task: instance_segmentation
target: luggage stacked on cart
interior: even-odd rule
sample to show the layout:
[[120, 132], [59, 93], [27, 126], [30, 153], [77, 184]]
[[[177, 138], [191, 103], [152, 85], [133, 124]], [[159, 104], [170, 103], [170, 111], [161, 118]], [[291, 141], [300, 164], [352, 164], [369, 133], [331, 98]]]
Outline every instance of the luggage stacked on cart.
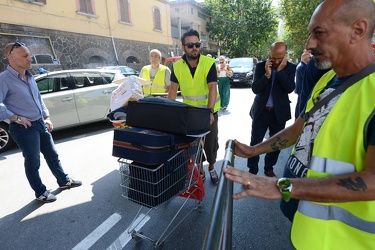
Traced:
[[186, 178], [188, 174], [188, 163], [189, 159], [197, 150], [199, 137], [192, 137], [186, 135], [197, 135], [209, 131], [209, 124], [210, 114], [209, 109], [203, 109], [190, 106], [177, 101], [163, 98], [145, 98], [135, 102], [129, 102], [127, 109], [126, 124], [133, 127], [114, 129], [113, 151], [112, 155], [121, 158], [129, 160], [125, 162], [120, 162], [121, 166], [120, 169], [122, 177], [123, 196], [133, 201], [149, 207], [154, 207], [171, 198], [180, 192], [184, 187]]

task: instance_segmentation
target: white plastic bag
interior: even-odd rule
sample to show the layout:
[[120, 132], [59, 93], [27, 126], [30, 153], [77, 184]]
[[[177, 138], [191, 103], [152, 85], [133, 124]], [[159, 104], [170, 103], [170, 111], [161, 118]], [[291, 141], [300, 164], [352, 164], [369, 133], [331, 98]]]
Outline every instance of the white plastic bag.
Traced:
[[143, 98], [143, 92], [142, 87], [138, 80], [139, 79], [135, 76], [128, 76], [112, 93], [110, 103], [110, 108], [112, 111], [117, 109], [123, 106], [127, 106], [129, 101], [136, 101]]

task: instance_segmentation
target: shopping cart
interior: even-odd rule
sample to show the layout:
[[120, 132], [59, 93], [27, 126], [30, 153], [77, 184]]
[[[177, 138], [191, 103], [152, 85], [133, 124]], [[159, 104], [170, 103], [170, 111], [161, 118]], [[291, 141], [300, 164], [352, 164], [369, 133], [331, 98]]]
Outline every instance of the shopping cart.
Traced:
[[[127, 232], [138, 242], [142, 239], [146, 239], [152, 242], [155, 249], [161, 249], [165, 240], [188, 216], [192, 211], [198, 209], [199, 212], [203, 206], [202, 200], [204, 195], [204, 189], [197, 165], [202, 163], [202, 151], [205, 138], [205, 133], [192, 142], [189, 147], [179, 151], [165, 162], [159, 165], [152, 167], [121, 158], [118, 160], [120, 168], [122, 193], [122, 196], [131, 201], [141, 205]], [[175, 206], [176, 213], [158, 239], [152, 239], [144, 235], [142, 231], [138, 231], [139, 225], [145, 220], [150, 219], [149, 215], [153, 209], [165, 204], [172, 198], [180, 196], [184, 198], [182, 204], [177, 209]], [[191, 207], [182, 215], [182, 211], [186, 204], [189, 200], [195, 202]], [[168, 213], [172, 213], [170, 209], [168, 207]], [[145, 209], [147, 211], [142, 213]]]

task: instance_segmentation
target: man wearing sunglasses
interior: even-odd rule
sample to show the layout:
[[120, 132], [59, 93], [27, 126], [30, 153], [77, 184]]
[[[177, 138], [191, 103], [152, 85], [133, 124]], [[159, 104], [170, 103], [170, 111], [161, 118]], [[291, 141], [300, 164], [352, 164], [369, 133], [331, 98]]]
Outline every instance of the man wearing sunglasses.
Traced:
[[[204, 150], [209, 166], [209, 171], [212, 183], [215, 184], [218, 182], [218, 176], [215, 170], [214, 165], [217, 155], [217, 151], [219, 147], [218, 140], [218, 115], [217, 113], [220, 108], [220, 98], [217, 89], [217, 77], [216, 64], [214, 59], [200, 54], [200, 48], [201, 44], [199, 38], [199, 34], [196, 30], [190, 29], [181, 36], [182, 49], [185, 53], [182, 58], [183, 60], [178, 61], [173, 64], [173, 68], [171, 74], [171, 84], [168, 96], [171, 99], [176, 99], [178, 87], [180, 87], [183, 102], [190, 105], [210, 109], [210, 133], [206, 136]], [[206, 177], [202, 168], [201, 172], [202, 178]]]
[[64, 172], [57, 152], [55, 148], [53, 139], [50, 133], [53, 129], [53, 125], [49, 117], [49, 112], [42, 99], [33, 75], [30, 72], [32, 59], [28, 48], [23, 43], [17, 42], [6, 44], [4, 51], [4, 56], [7, 57], [9, 64], [6, 70], [0, 73], [0, 102], [5, 105], [0, 107], [0, 120], [8, 119], [11, 121], [9, 127], [10, 134], [21, 150], [24, 158], [24, 165], [26, 176], [32, 189], [33, 189], [37, 200], [46, 203], [56, 201], [56, 197], [50, 192], [42, 182], [39, 174], [40, 160], [40, 153], [43, 154], [49, 168], [56, 179], [60, 189], [68, 189], [80, 186], [82, 181], [73, 180]]

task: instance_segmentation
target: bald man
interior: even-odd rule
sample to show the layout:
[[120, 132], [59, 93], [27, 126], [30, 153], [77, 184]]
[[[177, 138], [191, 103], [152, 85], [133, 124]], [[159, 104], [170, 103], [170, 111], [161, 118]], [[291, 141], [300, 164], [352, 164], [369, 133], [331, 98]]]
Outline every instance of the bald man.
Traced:
[[[312, 250], [319, 249], [373, 249], [375, 245], [375, 106], [374, 98], [375, 87], [375, 73], [371, 73], [355, 83], [313, 113], [306, 122], [299, 116], [294, 124], [271, 138], [253, 147], [235, 141], [234, 153], [238, 156], [249, 157], [296, 145], [286, 167], [305, 173], [303, 178], [282, 178], [278, 179], [253, 175], [244, 171], [228, 167], [223, 169], [226, 178], [244, 185], [245, 190], [234, 195], [235, 199], [252, 196], [270, 199], [281, 199], [288, 201], [292, 198], [300, 200], [292, 225], [291, 235], [292, 243], [296, 249]], [[375, 53], [372, 47], [372, 37], [375, 26], [375, 3], [371, 0], [325, 0], [316, 9], [312, 16], [308, 27], [310, 35], [305, 48], [310, 50], [319, 69], [333, 68], [323, 76], [315, 86], [304, 112], [310, 111], [318, 101], [342, 84], [348, 79], [367, 67], [375, 63]]]
[[18, 42], [7, 44], [4, 49], [4, 55], [8, 60], [9, 64], [6, 69], [0, 75], [0, 102], [5, 105], [0, 107], [0, 121], [10, 119], [9, 130], [10, 134], [21, 150], [24, 158], [24, 165], [26, 176], [31, 187], [34, 191], [37, 200], [44, 203], [48, 203], [56, 201], [56, 196], [43, 184], [39, 174], [40, 162], [40, 153], [43, 154], [49, 168], [56, 179], [60, 189], [68, 189], [81, 186], [81, 181], [71, 179], [64, 171], [54, 144], [52, 136], [50, 132], [53, 130], [53, 124], [49, 117], [49, 112], [41, 96], [36, 82], [30, 71], [32, 62], [31, 53], [24, 43]]
[[[287, 51], [287, 45], [283, 42], [276, 42], [271, 45], [268, 60], [257, 63], [252, 88], [253, 91], [256, 95], [250, 113], [252, 120], [251, 140], [250, 145], [253, 146], [263, 141], [268, 129], [271, 137], [278, 132], [285, 128], [286, 121], [291, 119], [290, 101], [288, 95], [295, 89], [295, 80], [296, 66], [292, 63], [288, 62]], [[273, 167], [277, 162], [280, 151], [274, 151], [265, 155], [264, 168], [264, 175], [271, 177], [275, 177]], [[257, 174], [258, 170], [259, 156], [255, 156], [248, 159], [247, 164], [250, 173]]]

